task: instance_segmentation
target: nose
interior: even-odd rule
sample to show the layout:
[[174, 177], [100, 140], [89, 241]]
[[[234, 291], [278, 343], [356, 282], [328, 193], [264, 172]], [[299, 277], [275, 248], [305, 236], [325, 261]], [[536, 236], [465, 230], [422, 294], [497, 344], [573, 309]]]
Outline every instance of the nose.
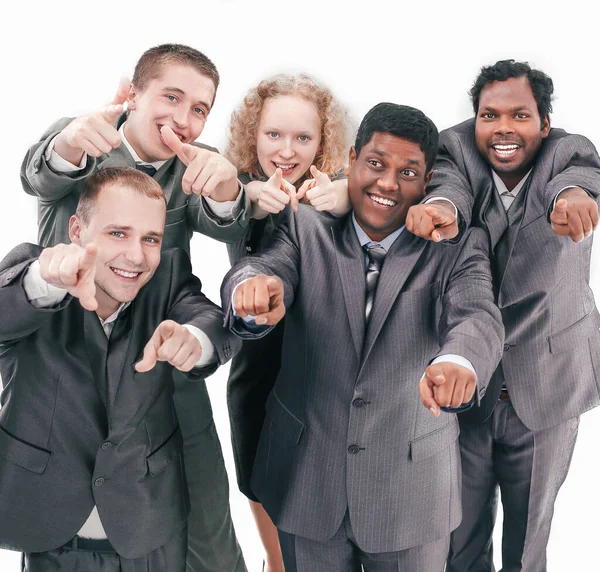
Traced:
[[510, 117], [506, 115], [500, 115], [496, 123], [495, 128], [495, 132], [498, 134], [506, 134], [514, 132], [514, 128], [513, 123]]
[[174, 111], [172, 117], [174, 122], [178, 128], [183, 129], [187, 127], [188, 121], [188, 113], [186, 109], [182, 106], [178, 106]]
[[132, 240], [130, 244], [128, 249], [125, 255], [126, 259], [133, 265], [138, 267], [143, 265], [144, 259], [144, 251], [143, 246], [141, 242], [136, 240]]
[[291, 159], [295, 154], [295, 150], [292, 143], [291, 139], [287, 138], [282, 141], [282, 146], [279, 152], [280, 157], [284, 159]]
[[398, 180], [393, 171], [394, 170], [389, 169], [382, 173], [377, 182], [378, 187], [383, 191], [390, 192], [398, 190]]

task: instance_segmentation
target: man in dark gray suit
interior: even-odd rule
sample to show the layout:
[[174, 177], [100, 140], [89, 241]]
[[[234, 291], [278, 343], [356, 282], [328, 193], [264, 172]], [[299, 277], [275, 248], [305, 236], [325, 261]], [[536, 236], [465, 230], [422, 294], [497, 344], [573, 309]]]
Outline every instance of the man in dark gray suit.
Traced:
[[[416, 109], [384, 102], [374, 107], [361, 122], [347, 173], [352, 212], [339, 220], [299, 204], [297, 214], [288, 209], [287, 222], [276, 234], [273, 245], [263, 253], [238, 262], [224, 280], [222, 294], [231, 328], [243, 338], [260, 337], [287, 312], [280, 372], [269, 399], [252, 478], [252, 488], [279, 530], [286, 571], [329, 572], [369, 571], [441, 572], [444, 567], [450, 533], [460, 522], [460, 478], [457, 417], [451, 412], [440, 413], [440, 406], [455, 408], [480, 398], [501, 355], [503, 336], [499, 313], [494, 304], [487, 245], [483, 232], [474, 228], [459, 247], [432, 244], [403, 231], [407, 209], [422, 199], [437, 150], [438, 133], [432, 122]], [[255, 315], [255, 324], [243, 322]]]
[[[244, 235], [249, 219], [249, 200], [237, 179], [237, 170], [214, 149], [193, 142], [201, 134], [215, 98], [219, 76], [214, 64], [203, 54], [192, 48], [176, 44], [165, 44], [145, 51], [136, 65], [132, 82], [122, 84], [110, 105], [98, 111], [73, 119], [67, 118], [56, 121], [28, 151], [22, 166], [21, 177], [25, 192], [38, 197], [39, 225], [39, 243], [45, 247], [68, 241], [67, 233], [69, 217], [74, 213], [86, 179], [93, 173], [110, 166], [126, 165], [147, 172], [161, 185], [167, 200], [167, 209], [163, 248], [180, 247], [189, 253], [191, 235], [195, 230], [219, 240], [235, 242]], [[192, 383], [175, 371], [175, 404], [183, 433], [187, 476], [191, 502], [188, 565], [193, 572], [246, 572], [245, 563], [235, 536], [229, 508], [229, 492], [226, 472], [206, 387], [203, 381]], [[123, 103], [127, 103], [127, 113], [123, 113]]]
[[69, 233], [72, 243], [43, 249], [30, 244], [15, 248], [0, 265], [0, 370], [4, 386], [0, 414], [0, 547], [24, 551], [24, 568], [27, 572], [66, 571], [128, 571], [173, 572], [186, 570], [188, 497], [182, 454], [182, 436], [172, 402], [174, 368], [186, 373], [191, 383], [200, 381], [228, 359], [240, 343], [222, 327], [223, 312], [202, 294], [200, 282], [192, 275], [188, 255], [176, 248], [160, 253], [167, 204], [159, 184], [133, 168], [106, 168], [89, 178], [76, 213], [71, 219]]
[[[447, 570], [451, 572], [493, 572], [492, 535], [500, 488], [504, 515], [502, 553], [503, 571], [545, 572], [546, 551], [555, 499], [567, 474], [576, 439], [580, 414], [599, 404], [600, 340], [600, 319], [589, 284], [592, 232], [598, 220], [597, 200], [600, 193], [600, 160], [594, 147], [586, 138], [549, 127], [553, 84], [548, 76], [524, 63], [507, 60], [482, 69], [471, 91], [476, 117], [441, 133], [440, 150], [427, 196], [451, 200], [458, 209], [460, 225], [481, 227], [486, 230], [492, 251], [495, 289], [506, 332], [505, 352], [481, 406], [459, 416], [463, 479], [463, 521], [453, 534]], [[414, 208], [410, 228], [422, 236], [451, 236], [457, 232], [453, 210], [442, 213], [450, 205], [438, 202]], [[427, 213], [441, 218], [427, 221]]]

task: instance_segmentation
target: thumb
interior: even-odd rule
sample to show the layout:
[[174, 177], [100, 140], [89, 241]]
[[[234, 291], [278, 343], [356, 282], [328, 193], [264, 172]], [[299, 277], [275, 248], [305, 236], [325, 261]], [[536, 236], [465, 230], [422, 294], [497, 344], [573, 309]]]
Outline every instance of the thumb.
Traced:
[[425, 371], [425, 377], [429, 380], [436, 385], [443, 385], [446, 381], [446, 377], [443, 368], [440, 364], [434, 364], [427, 367]]
[[567, 219], [567, 207], [568, 203], [566, 199], [559, 199], [556, 203], [552, 213], [553, 222], [566, 223]]
[[282, 172], [281, 168], [276, 168], [276, 170], [273, 176], [277, 187], [281, 188], [282, 183], [283, 179]]
[[95, 270], [97, 250], [96, 246], [90, 242], [85, 248], [79, 260], [79, 266], [77, 287], [77, 296], [82, 307], [89, 311], [96, 311], [99, 306], [95, 297], [96, 292], [95, 277]]
[[164, 125], [160, 131], [164, 142], [177, 156], [187, 167], [196, 155], [194, 149], [191, 145], [182, 143], [169, 126]]
[[110, 124], [114, 124], [118, 117], [120, 116], [124, 109], [124, 106], [121, 104], [111, 104], [102, 109], [101, 114], [105, 121]]
[[130, 80], [126, 77], [121, 77], [118, 88], [109, 105], [117, 105], [124, 104], [127, 100], [128, 95], [130, 90]]
[[282, 292], [282, 284], [280, 280], [274, 277], [269, 277], [265, 283], [267, 287], [269, 296], [271, 297]]
[[455, 215], [446, 208], [434, 205], [427, 205], [424, 209], [426, 213], [430, 216], [434, 225], [445, 225], [451, 223], [455, 221]]
[[79, 260], [79, 270], [89, 270], [94, 268], [96, 263], [97, 252], [97, 248], [94, 243], [90, 243], [86, 245], [86, 246]]
[[330, 178], [325, 174], [318, 170], [315, 165], [311, 165], [310, 170], [311, 174], [316, 181], [317, 185], [329, 183], [330, 182]]

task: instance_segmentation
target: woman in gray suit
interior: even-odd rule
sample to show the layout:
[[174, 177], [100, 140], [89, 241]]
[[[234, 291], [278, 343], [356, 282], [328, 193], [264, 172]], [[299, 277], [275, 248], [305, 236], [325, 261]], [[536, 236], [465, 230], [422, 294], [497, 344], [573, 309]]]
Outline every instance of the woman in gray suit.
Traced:
[[[335, 180], [343, 171], [351, 137], [348, 113], [328, 89], [307, 75], [280, 75], [263, 80], [248, 92], [241, 105], [233, 112], [230, 124], [230, 137], [225, 156], [236, 166], [252, 202], [252, 221], [243, 240], [228, 246], [232, 264], [247, 255], [262, 251], [268, 243], [288, 203], [294, 211], [299, 201], [311, 204], [317, 209], [336, 215], [345, 214], [350, 209], [345, 178]], [[265, 415], [264, 406], [279, 371], [283, 327], [282, 323], [265, 338], [244, 343], [242, 350], [232, 363], [228, 385], [228, 401], [234, 457], [239, 488], [248, 498], [266, 554], [265, 572], [283, 572], [283, 562], [276, 529], [249, 485], [257, 446]]]

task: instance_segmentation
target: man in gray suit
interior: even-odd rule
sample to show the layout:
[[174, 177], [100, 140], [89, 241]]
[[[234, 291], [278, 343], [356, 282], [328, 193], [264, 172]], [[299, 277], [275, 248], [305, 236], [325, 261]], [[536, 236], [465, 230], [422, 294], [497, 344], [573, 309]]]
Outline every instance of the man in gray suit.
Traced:
[[[600, 340], [600, 319], [589, 284], [592, 231], [598, 220], [597, 200], [600, 193], [600, 160], [594, 147], [586, 138], [549, 127], [553, 84], [548, 76], [524, 63], [507, 60], [482, 69], [471, 91], [476, 117], [443, 132], [428, 196], [451, 200], [458, 209], [461, 226], [477, 225], [486, 231], [492, 251], [495, 289], [506, 332], [505, 352], [480, 407], [459, 416], [463, 479], [463, 521], [453, 534], [447, 570], [451, 572], [493, 572], [492, 536], [499, 488], [502, 498], [504, 517], [502, 571], [545, 572], [546, 551], [555, 499], [566, 477], [575, 444], [580, 414], [599, 404]], [[455, 220], [453, 213], [436, 229], [425, 213], [438, 214], [450, 205], [438, 202], [415, 207], [410, 228], [425, 238], [436, 232], [451, 237], [457, 229], [449, 230]]]
[[503, 336], [499, 313], [494, 303], [486, 238], [480, 229], [469, 230], [467, 240], [457, 247], [432, 244], [403, 231], [407, 209], [422, 199], [437, 150], [438, 132], [430, 120], [414, 108], [383, 102], [367, 113], [360, 126], [347, 173], [352, 212], [339, 220], [299, 204], [297, 214], [288, 209], [287, 222], [276, 234], [272, 246], [263, 253], [240, 261], [224, 279], [222, 295], [231, 328], [243, 338], [260, 337], [287, 312], [280, 372], [269, 399], [252, 478], [252, 488], [279, 530], [286, 572], [344, 572], [365, 571], [442, 572], [450, 534], [460, 521], [460, 478], [457, 419], [453, 413], [440, 413], [440, 406], [453, 408], [479, 400], [501, 355]]
[[182, 436], [173, 406], [173, 367], [186, 373], [192, 383], [198, 382], [230, 358], [240, 342], [223, 327], [223, 312], [202, 294], [200, 282], [192, 274], [188, 256], [179, 249], [160, 250], [166, 210], [165, 195], [156, 181], [132, 168], [107, 168], [89, 177], [76, 214], [71, 219], [68, 232], [72, 242], [44, 249], [28, 244], [17, 247], [0, 264], [0, 369], [4, 388], [1, 395], [0, 428], [0, 547], [24, 551], [23, 570], [30, 572], [65, 571], [183, 572], [186, 568], [188, 497], [182, 455]]
[[[136, 65], [132, 82], [121, 85], [111, 104], [100, 110], [74, 119], [61, 119], [50, 127], [38, 142], [29, 149], [22, 166], [21, 179], [26, 192], [38, 197], [39, 217], [39, 243], [45, 247], [68, 241], [68, 219], [74, 213], [86, 179], [93, 173], [107, 167], [122, 165], [134, 167], [151, 175], [162, 186], [168, 203], [163, 248], [178, 247], [189, 253], [191, 236], [194, 230], [220, 240], [235, 242], [244, 235], [249, 219], [249, 201], [237, 178], [237, 170], [214, 149], [193, 142], [201, 134], [215, 98], [219, 76], [214, 64], [203, 54], [192, 48], [176, 44], [165, 44], [145, 51]], [[230, 513], [228, 481], [205, 382], [192, 383], [175, 371], [175, 403], [183, 434], [187, 476], [192, 508], [189, 520], [189, 543], [188, 566], [195, 572], [244, 572], [246, 568], [234, 531]], [[127, 103], [127, 113], [123, 113], [123, 103]]]

